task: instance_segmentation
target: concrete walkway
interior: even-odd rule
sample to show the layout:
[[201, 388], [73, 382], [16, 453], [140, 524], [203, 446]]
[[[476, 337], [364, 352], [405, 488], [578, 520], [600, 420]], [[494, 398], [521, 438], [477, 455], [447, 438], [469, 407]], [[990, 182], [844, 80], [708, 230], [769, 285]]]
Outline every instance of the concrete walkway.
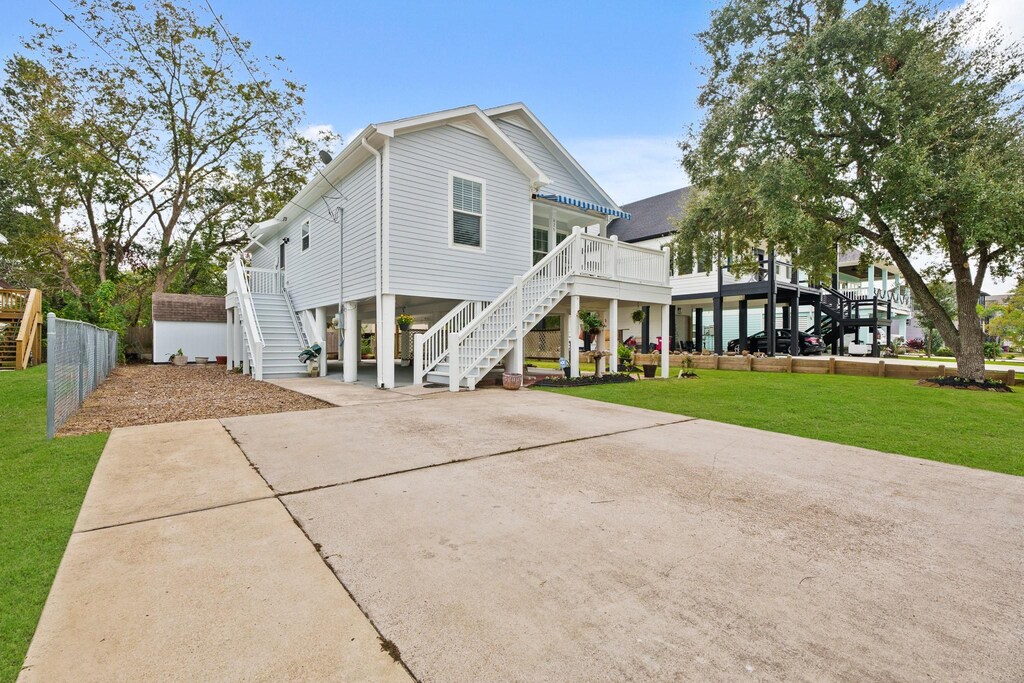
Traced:
[[408, 673], [381, 649], [376, 631], [218, 421], [204, 421], [115, 429], [102, 455], [28, 653], [19, 681], [239, 681], [408, 680]]
[[541, 392], [488, 390], [411, 396], [334, 383], [334, 409], [118, 430], [105, 451], [28, 656], [24, 680], [302, 680], [389, 680], [409, 676], [430, 681], [782, 679], [851, 680], [930, 679], [1017, 680], [1024, 669], [1024, 560], [1024, 478]]

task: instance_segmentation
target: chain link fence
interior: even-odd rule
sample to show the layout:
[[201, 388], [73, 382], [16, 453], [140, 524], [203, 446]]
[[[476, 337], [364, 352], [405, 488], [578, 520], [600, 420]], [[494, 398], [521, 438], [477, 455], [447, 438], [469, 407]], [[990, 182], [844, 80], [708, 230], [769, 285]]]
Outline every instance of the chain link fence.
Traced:
[[105, 380], [116, 364], [118, 352], [118, 335], [116, 331], [98, 327], [84, 322], [61, 319], [50, 313], [47, 318], [47, 437], [52, 439], [57, 431], [78, 408], [87, 396]]

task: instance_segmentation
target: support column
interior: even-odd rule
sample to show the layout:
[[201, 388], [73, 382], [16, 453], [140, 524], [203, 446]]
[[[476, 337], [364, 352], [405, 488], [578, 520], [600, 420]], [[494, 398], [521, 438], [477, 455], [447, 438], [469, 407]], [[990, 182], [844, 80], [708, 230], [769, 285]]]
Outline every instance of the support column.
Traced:
[[570, 333], [571, 335], [569, 317], [563, 314], [559, 318], [561, 342], [559, 356], [568, 360], [570, 356]]
[[343, 331], [344, 335], [342, 347], [343, 355], [343, 381], [349, 383], [357, 381], [359, 358], [360, 360], [362, 342], [358, 314], [358, 302], [346, 302], [343, 306]]
[[571, 295], [570, 299], [569, 334], [569, 354], [568, 359], [570, 363], [570, 377], [580, 377], [579, 359], [580, 355], [579, 348], [579, 337], [581, 324], [579, 319], [580, 303], [580, 299], [579, 295]]
[[748, 303], [745, 295], [739, 302], [738, 322], [739, 326], [738, 352], [741, 353], [747, 349], [748, 325]]
[[776, 298], [776, 284], [777, 274], [776, 253], [774, 249], [769, 252], [768, 286], [768, 296], [766, 308], [766, 320], [765, 324], [766, 340], [766, 351], [768, 356], [774, 356], [776, 352], [776, 309], [777, 305]]
[[670, 305], [665, 303], [662, 307], [661, 334], [662, 338], [661, 353], [661, 362], [662, 378], [668, 379], [669, 375], [669, 346], [668, 342], [669, 334], [669, 325]]
[[327, 352], [326, 345], [328, 321], [331, 316], [333, 307], [317, 307], [315, 311], [316, 336], [322, 341], [321, 353], [318, 360], [319, 372], [319, 376], [326, 376], [327, 372]]
[[609, 358], [610, 373], [618, 372], [618, 347], [619, 343], [618, 332], [618, 315], [619, 303], [617, 299], [613, 299], [609, 301], [608, 323], [608, 327], [610, 334], [610, 343], [612, 354]]
[[246, 356], [245, 344], [244, 343], [242, 322], [240, 318], [240, 312], [238, 308], [234, 309], [235, 329], [234, 339], [235, 347], [235, 366], [238, 367]]
[[641, 307], [645, 314], [644, 319], [641, 325], [641, 353], [648, 353], [650, 344], [650, 317], [651, 307], [649, 305]]
[[821, 304], [821, 300], [819, 296], [813, 303], [814, 327], [815, 332], [820, 336], [822, 335], [821, 325], [822, 323], [821, 319], [822, 315]]
[[376, 334], [377, 347], [376, 352], [377, 374], [377, 387], [387, 389], [394, 388], [395, 367], [394, 362], [395, 357], [396, 301], [395, 294], [382, 294], [380, 298], [381, 308], [376, 319], [380, 320]]
[[790, 338], [790, 345], [789, 349], [791, 357], [800, 355], [799, 332], [799, 294], [795, 293], [791, 299], [789, 307], [790, 318], [789, 322]]
[[723, 355], [723, 329], [724, 316], [723, 309], [723, 298], [720, 296], [714, 298], [713, 320], [714, 330], [714, 353], [717, 355]]
[[670, 305], [669, 324], [669, 330], [670, 350], [674, 349], [677, 342], [677, 335], [678, 335], [676, 318], [677, 312], [675, 305]]
[[695, 309], [695, 320], [694, 324], [695, 328], [694, 333], [694, 346], [695, 352], [700, 353], [703, 349], [703, 308], [699, 307]]
[[226, 342], [227, 362], [226, 371], [230, 372], [233, 367], [235, 358], [234, 337], [235, 330], [234, 319], [234, 308], [226, 310]]
[[869, 297], [875, 297], [875, 269], [873, 264], [867, 266], [868, 288], [868, 293]]

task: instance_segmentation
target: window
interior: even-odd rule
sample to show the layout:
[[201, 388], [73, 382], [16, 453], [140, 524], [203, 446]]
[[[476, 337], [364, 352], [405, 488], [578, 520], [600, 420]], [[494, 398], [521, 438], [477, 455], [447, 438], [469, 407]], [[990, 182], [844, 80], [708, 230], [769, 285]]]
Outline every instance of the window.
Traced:
[[307, 219], [303, 224], [301, 230], [301, 250], [304, 251], [308, 250], [310, 246], [310, 221]]
[[538, 263], [549, 252], [549, 232], [547, 228], [543, 228], [533, 227], [533, 234], [532, 244], [533, 254], [533, 264]]
[[451, 227], [451, 245], [478, 248], [483, 248], [484, 210], [484, 186], [482, 181], [478, 181], [451, 175], [451, 204], [452, 208]]

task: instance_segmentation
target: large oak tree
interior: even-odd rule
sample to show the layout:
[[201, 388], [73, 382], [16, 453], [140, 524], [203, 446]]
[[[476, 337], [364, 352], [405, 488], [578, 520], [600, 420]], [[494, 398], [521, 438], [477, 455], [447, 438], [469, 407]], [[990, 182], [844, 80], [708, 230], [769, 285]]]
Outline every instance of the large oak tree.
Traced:
[[[707, 114], [700, 129], [681, 143], [684, 167], [700, 191], [681, 224], [675, 251], [682, 258], [695, 253], [737, 254], [741, 269], [754, 247], [765, 245], [792, 256], [796, 264], [822, 280], [834, 269], [836, 248], [856, 246], [889, 258], [899, 267], [919, 306], [926, 312], [957, 357], [960, 375], [978, 380], [984, 375], [983, 340], [976, 304], [987, 272], [998, 276], [1021, 275], [1024, 268], [1024, 128], [1020, 103], [1024, 61], [1019, 46], [1005, 44], [998, 34], [981, 32], [981, 15], [973, 7], [945, 13], [915, 2], [844, 2], [840, 0], [731, 0], [713, 13], [710, 27], [698, 36], [710, 59], [698, 101]], [[952, 279], [957, 301], [955, 317], [945, 311], [927, 287], [927, 279], [937, 273]], [[925, 273], [914, 264], [923, 261], [935, 272]]]

